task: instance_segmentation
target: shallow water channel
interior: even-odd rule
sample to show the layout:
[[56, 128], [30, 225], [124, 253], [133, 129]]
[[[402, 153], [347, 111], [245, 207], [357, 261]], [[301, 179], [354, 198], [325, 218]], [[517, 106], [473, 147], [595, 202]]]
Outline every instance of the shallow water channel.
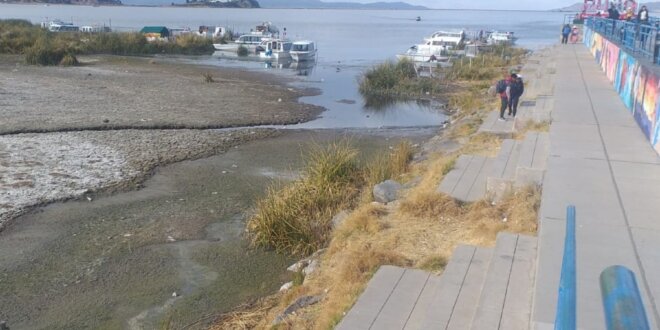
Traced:
[[267, 185], [275, 181], [286, 181], [295, 178], [305, 150], [313, 143], [324, 143], [348, 135], [366, 158], [372, 153], [385, 150], [404, 138], [419, 142], [434, 133], [431, 129], [397, 130], [287, 130], [279, 137], [248, 143], [223, 154], [203, 159], [183, 162], [159, 168], [140, 190], [105, 196], [96, 196], [93, 200], [73, 201], [48, 205], [18, 219], [0, 234], [0, 292], [13, 292], [13, 295], [0, 294], [0, 319], [6, 319], [12, 329], [70, 329], [79, 328], [112, 329], [155, 329], [167, 324], [173, 329], [202, 320], [191, 328], [201, 328], [215, 315], [250, 299], [273, 292], [291, 276], [284, 270], [293, 260], [286, 256], [247, 247], [243, 236], [245, 215], [258, 197], [263, 195]]

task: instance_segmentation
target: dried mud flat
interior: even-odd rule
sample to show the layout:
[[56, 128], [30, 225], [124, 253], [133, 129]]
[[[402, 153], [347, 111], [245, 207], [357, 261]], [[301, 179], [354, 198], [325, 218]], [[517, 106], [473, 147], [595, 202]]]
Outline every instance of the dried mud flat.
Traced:
[[[154, 59], [106, 56], [80, 58], [85, 64], [79, 67], [36, 67], [22, 64], [19, 57], [0, 56], [0, 110], [4, 114], [0, 124], [0, 134], [31, 132], [122, 129], [129, 128], [218, 128], [272, 124], [291, 124], [309, 120], [317, 116], [322, 108], [297, 102], [299, 97], [316, 93], [311, 90], [298, 90], [288, 87], [280, 80], [266, 74], [235, 69], [217, 68], [164, 62]], [[203, 73], [210, 73], [215, 82], [209, 83], [205, 82]]]
[[[110, 191], [127, 188], [140, 182], [157, 166], [185, 160], [206, 157], [243, 143], [277, 134], [273, 129], [239, 128], [228, 130], [218, 130], [213, 128], [240, 127], [253, 127], [258, 125], [296, 123], [313, 119], [321, 112], [322, 108], [297, 102], [298, 98], [316, 91], [294, 89], [272, 76], [235, 69], [214, 68], [166, 62], [152, 59], [110, 56], [83, 57], [81, 67], [40, 67], [23, 65], [19, 56], [0, 56], [0, 110], [3, 116], [0, 122], [0, 230], [12, 219], [31, 207], [59, 200], [74, 198], [99, 190]], [[205, 82], [203, 73], [212, 74], [214, 82]]]
[[59, 133], [23, 134], [0, 136], [0, 230], [10, 220], [32, 206], [45, 204], [49, 202], [79, 197], [97, 190], [123, 189], [140, 183], [155, 167], [188, 159], [195, 159], [219, 153], [248, 141], [273, 136], [278, 133], [272, 129], [239, 129], [226, 131], [214, 130], [139, 130], [65, 132]]

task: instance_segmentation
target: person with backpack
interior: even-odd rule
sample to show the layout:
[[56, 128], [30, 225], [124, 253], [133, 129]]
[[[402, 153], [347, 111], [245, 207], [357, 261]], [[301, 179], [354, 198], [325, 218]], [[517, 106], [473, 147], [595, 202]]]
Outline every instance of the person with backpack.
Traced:
[[501, 102], [500, 112], [498, 120], [501, 121], [505, 121], [504, 114], [505, 111], [508, 107], [510, 96], [510, 87], [511, 77], [509, 76], [496, 82], [495, 89], [496, 93], [499, 95]]
[[562, 44], [567, 44], [568, 42], [568, 38], [571, 32], [571, 28], [569, 24], [565, 24], [563, 28], [562, 29]]
[[520, 98], [524, 92], [524, 84], [521, 76], [514, 73], [515, 74], [511, 74], [510, 93], [510, 97], [508, 107], [508, 115], [516, 118], [517, 109]]

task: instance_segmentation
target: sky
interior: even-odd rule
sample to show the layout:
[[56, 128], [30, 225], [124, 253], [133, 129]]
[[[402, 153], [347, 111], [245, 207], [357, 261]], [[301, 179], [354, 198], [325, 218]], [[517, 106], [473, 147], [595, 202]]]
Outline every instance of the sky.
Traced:
[[400, 1], [415, 5], [421, 5], [430, 8], [474, 9], [514, 9], [537, 10], [557, 9], [574, 4], [581, 0], [324, 0], [335, 2], [340, 1], [365, 3], [366, 2], [373, 2], [382, 1], [387, 2]]

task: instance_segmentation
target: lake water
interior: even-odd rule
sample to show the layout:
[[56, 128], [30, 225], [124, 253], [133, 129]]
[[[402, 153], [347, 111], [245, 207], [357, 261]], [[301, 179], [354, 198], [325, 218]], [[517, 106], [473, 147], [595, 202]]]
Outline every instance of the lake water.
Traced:
[[[426, 36], [437, 30], [464, 29], [468, 31], [491, 30], [514, 31], [519, 38], [518, 45], [534, 49], [556, 42], [564, 14], [552, 12], [507, 11], [428, 10], [422, 11], [360, 10], [252, 9], [182, 8], [154, 7], [103, 7], [43, 5], [0, 5], [0, 18], [24, 18], [36, 23], [56, 19], [71, 21], [79, 25], [101, 24], [110, 25], [116, 30], [137, 30], [146, 25], [162, 25], [170, 27], [188, 27], [194, 30], [200, 25], [220, 25], [229, 27], [235, 31], [248, 31], [262, 21], [270, 21], [282, 30], [285, 26], [290, 39], [308, 39], [316, 41], [319, 51], [315, 65], [303, 67], [280, 67], [260, 62], [239, 61], [234, 59], [217, 56], [195, 58], [194, 62], [212, 65], [242, 67], [294, 77], [302, 86], [320, 88], [322, 95], [304, 98], [304, 102], [320, 105], [328, 109], [321, 118], [311, 122], [293, 126], [299, 128], [389, 127], [429, 126], [438, 125], [445, 119], [430, 103], [402, 102], [382, 105], [378, 107], [368, 106], [357, 90], [358, 80], [362, 72], [378, 63], [395, 59], [395, 55], [420, 42]], [[419, 15], [422, 21], [414, 20]]]

